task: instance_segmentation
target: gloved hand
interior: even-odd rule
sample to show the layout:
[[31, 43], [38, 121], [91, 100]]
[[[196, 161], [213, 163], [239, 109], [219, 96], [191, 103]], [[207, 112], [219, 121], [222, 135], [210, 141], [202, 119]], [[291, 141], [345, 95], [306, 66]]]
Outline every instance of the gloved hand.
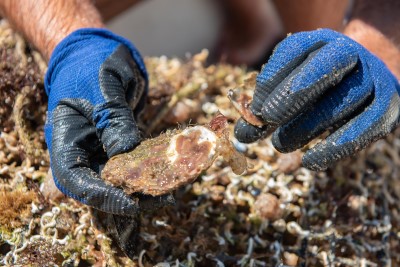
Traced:
[[[49, 149], [52, 169], [55, 184], [65, 194], [83, 203], [108, 213], [124, 215], [134, 215], [139, 209], [138, 203], [125, 194], [122, 190], [106, 184], [98, 175], [100, 165], [109, 157], [132, 149], [140, 142], [141, 138], [134, 117], [143, 107], [147, 90], [147, 75], [143, 61], [135, 47], [128, 41], [104, 29], [79, 29], [68, 36], [53, 50], [45, 80], [45, 88], [49, 98], [47, 120], [45, 130], [46, 141]], [[148, 196], [143, 205], [159, 207], [172, 199], [160, 197], [152, 199], [154, 205], [149, 205]]]
[[235, 134], [240, 142], [252, 142], [273, 132], [272, 141], [276, 149], [282, 152], [290, 152], [302, 147], [328, 129], [331, 135], [307, 151], [303, 158], [303, 166], [315, 170], [323, 170], [333, 163], [362, 149], [372, 142], [388, 134], [399, 124], [400, 88], [397, 80], [380, 60], [359, 44], [342, 34], [326, 29], [308, 32], [303, 32], [291, 35], [279, 44], [268, 62], [257, 77], [256, 87], [250, 108], [253, 113], [264, 121], [265, 125], [261, 127], [251, 125], [241, 118], [235, 126]]

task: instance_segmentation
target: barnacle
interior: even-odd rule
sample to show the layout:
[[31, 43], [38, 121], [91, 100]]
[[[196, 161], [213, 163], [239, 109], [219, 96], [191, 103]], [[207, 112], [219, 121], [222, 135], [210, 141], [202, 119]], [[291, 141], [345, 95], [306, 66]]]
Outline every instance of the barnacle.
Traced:
[[189, 127], [183, 130], [171, 131], [165, 133], [155, 138], [146, 140], [133, 151], [115, 156], [108, 161], [102, 172], [102, 178], [107, 181], [116, 186], [121, 186], [129, 194], [137, 192], [153, 195], [159, 195], [167, 193], [185, 184], [193, 182], [203, 171], [209, 168], [216, 158], [220, 155], [225, 159], [232, 168], [235, 173], [241, 174], [246, 170], [247, 166], [245, 157], [235, 150], [228, 137], [227, 128], [227, 121], [226, 117], [219, 113], [209, 124], [202, 126], [200, 125]]

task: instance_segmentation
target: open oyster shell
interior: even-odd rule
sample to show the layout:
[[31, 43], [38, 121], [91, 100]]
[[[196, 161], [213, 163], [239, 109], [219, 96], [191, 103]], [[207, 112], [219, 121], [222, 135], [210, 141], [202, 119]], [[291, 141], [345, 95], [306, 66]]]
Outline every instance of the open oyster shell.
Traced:
[[216, 158], [220, 155], [226, 160], [236, 174], [241, 174], [246, 170], [247, 166], [246, 159], [243, 155], [236, 151], [228, 137], [227, 126], [227, 120], [222, 114], [218, 114], [208, 125], [189, 127], [183, 130], [166, 132], [157, 137], [143, 141], [140, 145], [130, 152], [117, 155], [113, 157], [108, 161], [103, 170], [101, 175], [104, 180], [109, 182], [114, 185], [122, 187], [127, 194], [138, 192], [155, 196], [167, 193], [174, 190], [183, 185], [193, 182], [202, 172], [210, 167]]

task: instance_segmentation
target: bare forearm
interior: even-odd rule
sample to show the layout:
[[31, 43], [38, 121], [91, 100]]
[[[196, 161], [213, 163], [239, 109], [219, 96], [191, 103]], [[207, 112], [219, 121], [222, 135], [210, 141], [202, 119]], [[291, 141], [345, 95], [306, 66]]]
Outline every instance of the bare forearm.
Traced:
[[350, 21], [344, 30], [344, 33], [355, 40], [360, 43], [385, 62], [388, 67], [399, 80], [400, 78], [400, 19], [399, 15], [400, 11], [400, 1], [396, 0], [356, 0], [355, 3]]
[[56, 45], [70, 33], [80, 28], [93, 27], [104, 27], [100, 15], [90, 0], [0, 0], [0, 10], [4, 17], [8, 19], [14, 27], [18, 30], [41, 52], [44, 57], [48, 60]]

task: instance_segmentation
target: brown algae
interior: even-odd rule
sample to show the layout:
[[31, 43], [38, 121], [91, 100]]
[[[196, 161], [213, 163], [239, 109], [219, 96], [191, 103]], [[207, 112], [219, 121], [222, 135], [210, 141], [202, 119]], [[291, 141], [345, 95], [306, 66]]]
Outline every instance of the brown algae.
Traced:
[[227, 127], [227, 119], [222, 114], [218, 114], [209, 124], [203, 126], [199, 125], [187, 128], [183, 130], [169, 131], [155, 138], [146, 140], [131, 152], [120, 154], [113, 157], [108, 161], [102, 172], [102, 178], [114, 185], [122, 187], [127, 194], [138, 192], [153, 195], [161, 195], [172, 191], [183, 185], [193, 182], [203, 171], [209, 168], [217, 157], [222, 156], [228, 163], [236, 174], [241, 174], [246, 170], [247, 166], [245, 157], [235, 150], [228, 138]]

